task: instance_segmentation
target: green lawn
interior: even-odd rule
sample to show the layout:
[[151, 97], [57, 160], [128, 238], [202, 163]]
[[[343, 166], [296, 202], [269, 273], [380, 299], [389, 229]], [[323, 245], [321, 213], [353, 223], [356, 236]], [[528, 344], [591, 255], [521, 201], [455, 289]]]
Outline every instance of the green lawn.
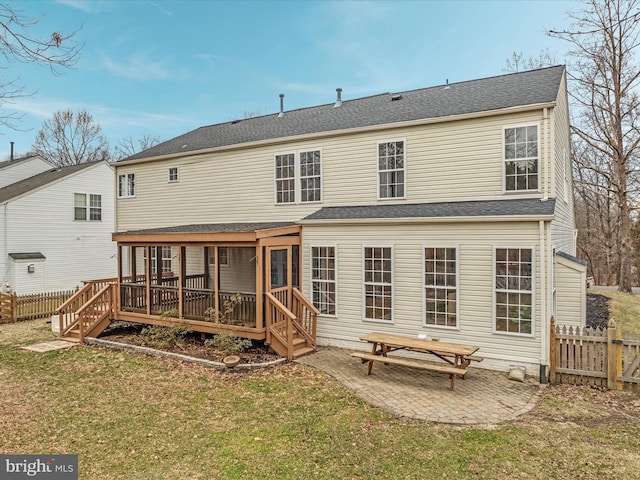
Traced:
[[610, 317], [616, 321], [616, 328], [620, 329], [624, 335], [640, 340], [640, 295], [634, 295], [623, 293], [605, 291], [593, 290], [593, 293], [605, 295], [610, 299], [609, 303]]
[[54, 338], [45, 322], [37, 321], [0, 326], [0, 453], [78, 453], [81, 479], [434, 479], [562, 479], [637, 478], [640, 461], [640, 395], [566, 386], [548, 388], [538, 408], [516, 420], [496, 426], [470, 427], [430, 424], [397, 418], [362, 401], [324, 373], [294, 363], [249, 373], [226, 373], [189, 364], [83, 346], [42, 354], [20, 350], [19, 346]]

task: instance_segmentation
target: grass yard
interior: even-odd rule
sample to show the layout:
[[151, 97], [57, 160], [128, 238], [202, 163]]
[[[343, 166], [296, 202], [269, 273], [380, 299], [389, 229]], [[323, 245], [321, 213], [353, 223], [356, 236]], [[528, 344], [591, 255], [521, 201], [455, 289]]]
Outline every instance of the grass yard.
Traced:
[[424, 423], [397, 418], [360, 400], [328, 375], [294, 363], [249, 373], [228, 373], [184, 363], [84, 346], [42, 354], [20, 350], [20, 346], [55, 338], [42, 320], [0, 326], [0, 453], [78, 453], [81, 479], [359, 479], [563, 479], [638, 478], [640, 459], [640, 397], [636, 394], [567, 386], [549, 387], [538, 407], [515, 421], [487, 427], [461, 427]]
[[593, 293], [604, 295], [610, 299], [609, 303], [610, 317], [616, 321], [616, 327], [622, 331], [623, 335], [640, 340], [640, 295], [633, 295], [622, 293], [606, 291], [593, 290]]

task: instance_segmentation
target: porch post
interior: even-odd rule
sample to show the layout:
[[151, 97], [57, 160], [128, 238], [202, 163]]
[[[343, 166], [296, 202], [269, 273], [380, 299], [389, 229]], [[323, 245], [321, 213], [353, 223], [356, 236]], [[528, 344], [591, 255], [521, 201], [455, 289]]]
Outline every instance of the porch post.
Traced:
[[264, 303], [264, 283], [262, 246], [259, 244], [255, 247], [256, 253], [255, 273], [256, 283], [256, 328], [264, 328], [264, 315], [263, 311]]
[[145, 245], [147, 262], [146, 263], [146, 283], [145, 281], [146, 287], [146, 311], [147, 315], [151, 315], [151, 285], [150, 287], [151, 281], [151, 248], [148, 244], [146, 247]]
[[215, 299], [214, 305], [216, 312], [220, 312], [220, 299], [219, 301], [220, 291], [219, 287], [220, 283], [220, 279], [219, 272], [220, 272], [219, 265], [219, 247], [216, 245], [214, 248], [214, 258], [215, 256], [214, 273], [215, 282], [214, 289], [214, 301]]
[[178, 308], [178, 316], [181, 320], [183, 317], [183, 289], [185, 280], [186, 266], [185, 256], [186, 254], [186, 248], [183, 246], [179, 246], [179, 257], [178, 288], [179, 299]]
[[205, 275], [203, 288], [208, 290], [209, 288], [210, 290], [209, 281], [209, 273], [210, 275], [209, 268], [209, 246], [205, 246], [203, 250], [204, 250], [204, 275]]
[[121, 311], [121, 295], [122, 273], [122, 251], [123, 251], [121, 243], [117, 243], [117, 286], [115, 298], [116, 302], [116, 311]]

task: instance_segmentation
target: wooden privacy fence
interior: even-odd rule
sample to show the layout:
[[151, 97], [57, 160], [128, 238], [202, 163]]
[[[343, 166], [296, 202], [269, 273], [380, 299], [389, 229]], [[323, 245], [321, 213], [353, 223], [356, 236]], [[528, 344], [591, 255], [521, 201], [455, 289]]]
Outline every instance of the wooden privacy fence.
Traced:
[[561, 326], [556, 324], [552, 317], [550, 337], [551, 354], [550, 383], [566, 383], [606, 387], [610, 389], [620, 389], [631, 386], [634, 390], [638, 390], [640, 383], [640, 341], [633, 339], [623, 339], [621, 332], [617, 329], [614, 321], [610, 320], [607, 328], [598, 329]]
[[75, 290], [68, 290], [64, 291], [51, 292], [23, 295], [0, 293], [0, 323], [10, 323], [25, 320], [48, 317], [55, 314], [57, 308], [75, 293]]

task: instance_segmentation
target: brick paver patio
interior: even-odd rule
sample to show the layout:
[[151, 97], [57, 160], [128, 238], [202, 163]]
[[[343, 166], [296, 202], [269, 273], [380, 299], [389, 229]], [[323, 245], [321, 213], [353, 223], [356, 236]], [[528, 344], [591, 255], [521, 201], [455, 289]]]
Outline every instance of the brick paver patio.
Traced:
[[447, 375], [399, 366], [387, 365], [378, 362], [374, 365], [371, 376], [366, 375], [366, 366], [360, 360], [350, 356], [351, 350], [332, 347], [320, 347], [316, 353], [299, 358], [298, 362], [325, 371], [372, 405], [385, 409], [396, 415], [427, 421], [457, 424], [479, 424], [498, 423], [515, 418], [533, 408], [545, 387], [532, 379], [521, 382], [509, 380], [506, 373], [471, 367], [467, 379], [458, 378], [454, 391], [449, 390], [449, 380]]

